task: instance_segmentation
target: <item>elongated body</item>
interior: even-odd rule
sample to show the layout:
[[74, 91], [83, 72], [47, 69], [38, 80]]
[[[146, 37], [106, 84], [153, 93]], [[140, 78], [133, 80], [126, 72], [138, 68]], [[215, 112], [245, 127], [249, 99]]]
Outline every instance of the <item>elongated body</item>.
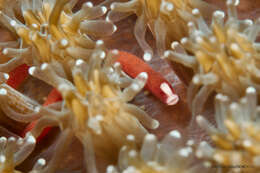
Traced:
[[[8, 109], [12, 113], [16, 113], [7, 116], [18, 121], [25, 122], [32, 122], [37, 120], [29, 132], [36, 138], [41, 137], [43, 132], [46, 127], [59, 127], [61, 132], [56, 147], [55, 152], [50, 161], [42, 171], [43, 172], [53, 173], [57, 168], [58, 163], [64, 158], [64, 150], [68, 149], [73, 137], [76, 137], [81, 143], [84, 149], [84, 154], [88, 167], [89, 172], [96, 171], [95, 160], [95, 154], [111, 159], [115, 159], [120, 147], [126, 143], [125, 135], [132, 134], [136, 135], [136, 145], [140, 145], [143, 138], [148, 131], [143, 127], [154, 129], [158, 127], [159, 123], [148, 115], [140, 108], [127, 102], [132, 100], [137, 93], [140, 92], [145, 85], [148, 77], [147, 73], [143, 72], [136, 76], [133, 80], [125, 74], [117, 64], [113, 64], [119, 51], [107, 51], [104, 46], [102, 41], [97, 41], [96, 47], [87, 64], [82, 58], [75, 61], [71, 61], [70, 66], [72, 77], [72, 81], [55, 71], [56, 63], [44, 63], [40, 67], [34, 66], [29, 69], [29, 73], [33, 76], [47, 82], [59, 91], [63, 99], [61, 103], [42, 106], [38, 104], [32, 108], [32, 113], [25, 114], [22, 112], [18, 112], [13, 108]], [[1, 90], [3, 100], [9, 97], [9, 89], [2, 87]], [[29, 106], [33, 105], [32, 102]]]
[[145, 88], [164, 103], [168, 105], [174, 105], [178, 103], [179, 99], [178, 95], [175, 92], [173, 88], [169, 82], [165, 79], [163, 77], [161, 74], [155, 71], [147, 64], [139, 58], [131, 54], [124, 52], [120, 51], [119, 54], [120, 55], [117, 59], [117, 62], [119, 62], [122, 68], [122, 70], [130, 76], [134, 78], [139, 74], [142, 72], [146, 72], [148, 75], [147, 84], [146, 82]]

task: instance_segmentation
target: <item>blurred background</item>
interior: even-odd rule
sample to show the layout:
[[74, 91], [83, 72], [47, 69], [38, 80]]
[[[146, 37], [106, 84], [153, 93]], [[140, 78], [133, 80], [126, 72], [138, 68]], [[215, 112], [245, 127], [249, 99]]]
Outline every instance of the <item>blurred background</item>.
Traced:
[[[143, 107], [148, 114], [159, 121], [160, 125], [158, 129], [151, 132], [156, 134], [160, 139], [168, 132], [174, 129], [179, 130], [184, 136], [198, 140], [207, 140], [205, 133], [194, 124], [190, 123], [191, 115], [187, 102], [186, 94], [187, 90], [187, 85], [181, 81], [183, 80], [187, 82], [192, 78], [192, 73], [188, 70], [179, 65], [168, 62], [155, 55], [155, 57], [149, 63], [153, 69], [161, 73], [173, 86], [176, 92], [180, 97], [180, 101], [177, 105], [171, 106], [167, 106], [163, 104], [158, 100], [149, 94], [140, 93], [135, 99], [133, 103]], [[133, 34], [133, 32], [136, 16], [133, 15], [115, 24], [116, 24], [118, 29], [114, 35], [104, 39], [106, 46], [110, 49], [117, 49], [127, 51], [142, 58], [143, 53], [141, 49], [138, 45]], [[19, 89], [19, 91], [34, 99], [40, 103], [43, 103], [47, 95], [51, 89], [51, 87], [44, 83], [30, 76], [22, 85]], [[55, 140], [59, 130], [55, 130], [41, 142], [34, 153], [24, 164], [20, 166], [20, 169], [25, 170], [33, 164], [37, 158], [44, 157], [48, 159], [51, 155], [55, 146]], [[67, 153], [68, 153], [61, 166], [61, 172], [76, 172], [79, 168], [84, 167], [83, 162], [82, 150], [81, 146], [77, 140], [75, 140]], [[240, 0], [240, 5], [238, 6], [239, 14], [239, 18], [248, 19], [256, 20], [260, 15], [260, 0]], [[16, 134], [25, 128], [25, 124], [19, 124], [8, 119], [6, 119], [0, 122], [0, 124], [5, 128], [0, 128], [0, 135], [5, 136]], [[214, 111], [213, 106], [214, 97], [212, 96], [206, 107], [202, 114], [208, 118], [214, 124], [212, 115]], [[216, 9], [226, 10], [225, 5], [225, 0], [204, 0], [215, 6]], [[13, 40], [9, 32], [3, 28], [0, 28], [0, 41]], [[104, 172], [105, 167], [113, 162], [99, 158], [97, 159], [100, 172]], [[151, 33], [147, 31], [147, 36], [146, 38], [150, 45], [154, 45], [154, 40]], [[79, 0], [79, 1], [74, 10], [77, 11], [86, 0]], [[102, 2], [102, 0], [89, 0], [96, 5]]]

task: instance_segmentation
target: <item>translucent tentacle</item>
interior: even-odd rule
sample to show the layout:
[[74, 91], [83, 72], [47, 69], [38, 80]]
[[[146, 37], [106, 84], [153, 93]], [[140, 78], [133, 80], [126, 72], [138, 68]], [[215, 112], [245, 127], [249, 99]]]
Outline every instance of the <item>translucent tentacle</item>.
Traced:
[[59, 164], [63, 158], [64, 154], [65, 154], [64, 151], [66, 151], [71, 143], [72, 141], [73, 134], [71, 130], [69, 129], [65, 129], [61, 134], [58, 140], [58, 142], [56, 146], [55, 152], [50, 161], [47, 165], [42, 172], [45, 173], [54, 173], [59, 166]]
[[134, 33], [138, 43], [145, 53], [144, 54], [144, 60], [148, 61], [152, 58], [153, 54], [152, 48], [149, 45], [146, 41], [145, 39], [146, 29], [147, 31], [146, 19], [147, 21], [145, 14], [143, 13], [140, 17], [139, 16], [135, 25], [134, 32]]
[[158, 121], [151, 118], [147, 113], [136, 106], [135, 105], [127, 104], [126, 107], [126, 111], [130, 112], [132, 114], [147, 128], [154, 129], [158, 128], [159, 124], [159, 122]]
[[138, 93], [142, 90], [145, 85], [148, 78], [148, 74], [145, 72], [140, 73], [137, 77], [136, 77], [134, 81], [129, 87], [125, 88], [123, 92], [123, 96], [126, 101], [129, 101], [133, 99], [136, 95]]

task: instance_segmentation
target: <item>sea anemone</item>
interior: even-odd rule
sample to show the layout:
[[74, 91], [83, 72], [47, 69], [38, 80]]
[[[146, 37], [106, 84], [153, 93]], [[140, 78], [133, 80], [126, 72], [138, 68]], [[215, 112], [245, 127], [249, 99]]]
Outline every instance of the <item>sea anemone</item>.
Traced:
[[215, 111], [216, 127], [210, 124], [206, 119], [201, 116], [197, 116], [197, 121], [200, 126], [207, 131], [210, 136], [212, 140], [213, 144], [212, 146], [205, 142], [201, 142], [200, 146], [197, 151], [196, 155], [200, 158], [202, 158], [210, 162], [212, 166], [221, 171], [227, 170], [230, 172], [258, 172], [260, 169], [260, 142], [259, 133], [260, 131], [259, 126], [260, 122], [258, 117], [260, 108], [257, 104], [257, 94], [256, 89], [252, 87], [248, 87], [246, 90], [246, 95], [241, 98], [239, 102], [232, 102], [227, 96], [220, 94], [216, 95]]
[[161, 142], [159, 142], [156, 136], [152, 134], [147, 134], [144, 139], [141, 149], [132, 144], [135, 139], [133, 135], [129, 135], [127, 136], [129, 143], [121, 148], [119, 155], [117, 167], [112, 165], [107, 167], [107, 173], [192, 173], [196, 173], [200, 171], [205, 173], [209, 170], [202, 164], [197, 162], [194, 166], [195, 161], [194, 148], [194, 141], [190, 140], [185, 144], [185, 142], [182, 137], [178, 130], [174, 130], [167, 134]]
[[[147, 115], [143, 110], [136, 106], [129, 103], [139, 91], [141, 91], [146, 83], [148, 76], [145, 72], [139, 74], [135, 79], [131, 79], [121, 71], [119, 63], [114, 63], [118, 51], [105, 51], [102, 47], [101, 41], [98, 41], [98, 46], [89, 58], [88, 63], [81, 59], [70, 62], [72, 72], [72, 80], [69, 80], [64, 73], [58, 73], [55, 62], [51, 63], [43, 63], [40, 68], [34, 66], [29, 69], [30, 74], [48, 83], [57, 89], [61, 93], [64, 100], [62, 103], [57, 103], [48, 107], [43, 107], [39, 105], [34, 107], [34, 112], [29, 114], [18, 113], [11, 109], [10, 111], [15, 112], [14, 119], [24, 122], [29, 122], [38, 119], [36, 125], [31, 132], [35, 138], [39, 137], [44, 128], [56, 126], [60, 127], [61, 135], [58, 146], [54, 158], [57, 162], [52, 161], [48, 168], [48, 173], [54, 171], [58, 162], [62, 157], [63, 150], [67, 148], [73, 136], [77, 137], [84, 147], [84, 155], [90, 172], [96, 171], [95, 160], [94, 153], [111, 159], [115, 156], [122, 145], [126, 144], [125, 136], [128, 134], [134, 134], [136, 137], [136, 145], [140, 145], [143, 138], [148, 132], [143, 126], [153, 129], [157, 128], [159, 123]], [[7, 92], [2, 94], [2, 97], [8, 97], [8, 92], [4, 87], [0, 90]]]
[[[5, 137], [1, 137], [0, 140], [0, 172], [5, 173], [20, 173], [19, 171], [15, 170], [15, 167], [24, 161], [30, 154], [34, 149], [36, 142], [35, 138], [29, 133], [28, 133], [25, 138], [21, 138], [9, 137], [8, 139]], [[34, 170], [35, 171], [39, 168], [39, 164], [37, 163]], [[39, 162], [42, 162], [43, 159], [40, 159]]]
[[[17, 39], [16, 41], [0, 42], [0, 47], [3, 48], [2, 53], [6, 56], [1, 56], [3, 64], [0, 64], [1, 77], [1, 88], [4, 88], [0, 94], [4, 99], [0, 99], [1, 107], [6, 114], [17, 121], [28, 122], [39, 117], [34, 115], [39, 113], [37, 110], [38, 103], [37, 103], [5, 84], [8, 75], [1, 72], [9, 72], [18, 66], [25, 63], [30, 66], [39, 66], [45, 62], [51, 62], [55, 65], [55, 69], [62, 76], [68, 76], [71, 80], [71, 71], [69, 68], [68, 62], [73, 59], [84, 58], [89, 57], [96, 45], [94, 39], [112, 34], [117, 28], [110, 22], [99, 18], [107, 12], [106, 7], [102, 6], [95, 6], [90, 2], [83, 4], [82, 9], [73, 14], [72, 10], [77, 1], [73, 1], [67, 0], [63, 1], [41, 0], [24, 0], [18, 1], [9, 0], [5, 1], [0, 1], [0, 21], [6, 28], [10, 30]], [[27, 117], [17, 115], [17, 112], [27, 114]], [[16, 111], [13, 111], [14, 107]]]
[[239, 0], [227, 0], [228, 16], [226, 22], [224, 19], [225, 13], [221, 11], [214, 11], [212, 22], [210, 26], [208, 26], [203, 19], [199, 10], [194, 8], [192, 12], [196, 19], [195, 22], [189, 22], [188, 24], [190, 36], [188, 37], [182, 38], [181, 43], [173, 42], [172, 47], [174, 51], [169, 50], [165, 52], [164, 57], [184, 65], [192, 69], [195, 74], [190, 84], [188, 95], [191, 107], [194, 115], [198, 114], [207, 100], [208, 96], [213, 92], [221, 93], [226, 95], [233, 99], [238, 99], [243, 95], [243, 91], [249, 86], [253, 86], [258, 90], [260, 89], [259, 80], [260, 73], [259, 68], [260, 63], [259, 58], [259, 43], [255, 42], [259, 29], [259, 21], [254, 22], [250, 20], [239, 20], [237, 14], [236, 6], [239, 4]]
[[144, 51], [144, 59], [148, 61], [153, 55], [153, 50], [145, 40], [146, 30], [148, 25], [155, 37], [156, 41], [157, 48], [160, 55], [163, 55], [163, 53], [173, 40], [178, 40], [188, 34], [187, 22], [193, 20], [193, 16], [190, 14], [193, 8], [199, 8], [206, 12], [210, 11], [211, 8], [207, 3], [200, 0], [136, 0], [131, 0], [127, 2], [118, 2], [112, 3], [111, 8], [112, 11], [108, 14], [108, 19], [113, 21], [117, 21], [132, 14], [136, 14], [138, 17], [134, 30], [135, 36], [139, 44]]
[[110, 35], [117, 29], [111, 22], [100, 19], [107, 11], [106, 7], [102, 6], [95, 6], [90, 2], [85, 3], [80, 10], [75, 13], [71, 12], [77, 1], [67, 0], [23, 0], [15, 5], [20, 5], [22, 13], [23, 19], [19, 20], [14, 14], [15, 13], [7, 9], [9, 8], [8, 4], [2, 6], [4, 6], [0, 14], [0, 22], [12, 32], [17, 37], [16, 41], [1, 44], [1, 47], [5, 47], [3, 50], [3, 54], [10, 58], [5, 63], [0, 65], [0, 71], [4, 72], [8, 72], [17, 66], [24, 63], [30, 66], [33, 65], [39, 65], [45, 62], [50, 62], [54, 60], [64, 64], [71, 59], [75, 59], [88, 57], [91, 54], [92, 50], [95, 46], [94, 37], [101, 37]]

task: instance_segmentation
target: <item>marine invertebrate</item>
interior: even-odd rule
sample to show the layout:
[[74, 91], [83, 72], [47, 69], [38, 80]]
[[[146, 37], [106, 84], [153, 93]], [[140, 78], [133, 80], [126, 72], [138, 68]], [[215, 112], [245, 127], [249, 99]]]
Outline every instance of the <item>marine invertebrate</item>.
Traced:
[[193, 14], [196, 19], [195, 22], [188, 22], [189, 29], [189, 37], [186, 37], [181, 40], [181, 44], [174, 42], [172, 44], [173, 51], [171, 50], [165, 52], [165, 57], [182, 64], [192, 69], [195, 74], [190, 84], [189, 93], [189, 98], [193, 113], [195, 115], [199, 113], [207, 99], [209, 95], [213, 92], [221, 93], [227, 95], [233, 99], [238, 99], [243, 95], [243, 91], [249, 86], [252, 86], [259, 90], [259, 43], [255, 41], [259, 31], [259, 21], [243, 20], [238, 20], [236, 7], [240, 2], [236, 0], [227, 0], [228, 13], [226, 22], [224, 21], [225, 13], [221, 11], [214, 11], [212, 22], [209, 27], [202, 18], [201, 14], [198, 9], [192, 10]]
[[116, 2], [111, 4], [111, 11], [108, 15], [108, 19], [113, 21], [117, 21], [132, 14], [136, 14], [138, 17], [135, 27], [134, 32], [136, 38], [139, 44], [144, 51], [144, 59], [149, 61], [153, 55], [153, 50], [145, 40], [145, 37], [148, 26], [154, 34], [156, 41], [157, 48], [160, 55], [163, 55], [163, 53], [169, 46], [172, 41], [177, 40], [187, 35], [188, 31], [187, 22], [193, 20], [193, 16], [190, 14], [193, 8], [198, 8], [202, 9], [206, 12], [210, 11], [211, 7], [203, 1], [197, 0], [152, 0], [154, 1], [146, 0], [131, 0], [126, 2]]
[[24, 63], [30, 66], [33, 65], [38, 65], [44, 62], [50, 62], [54, 60], [64, 64], [71, 59], [75, 59], [88, 57], [91, 54], [92, 50], [95, 46], [95, 42], [89, 37], [100, 37], [112, 34], [117, 28], [110, 22], [98, 18], [106, 13], [106, 7], [102, 6], [98, 6], [94, 7], [92, 3], [88, 2], [83, 5], [81, 10], [75, 13], [71, 11], [77, 1], [67, 0], [62, 1], [58, 0], [53, 1], [51, 0], [37, 0], [31, 1], [27, 0], [23, 0], [19, 3], [22, 13], [24, 23], [13, 15], [9, 16], [4, 13], [8, 7], [4, 8], [1, 13], [0, 18], [1, 23], [17, 36], [17, 41], [4, 43], [0, 46], [4, 47], [3, 54], [12, 58], [0, 66], [0, 71], [7, 72]]
[[119, 57], [117, 58], [117, 62], [119, 62], [122, 67], [122, 70], [127, 74], [134, 78], [140, 73], [142, 72], [146, 72], [147, 73], [149, 77], [146, 84], [145, 88], [146, 88], [154, 95], [164, 103], [168, 105], [174, 105], [178, 103], [179, 99], [178, 95], [175, 92], [173, 88], [169, 82], [165, 79], [163, 77], [161, 74], [153, 70], [149, 65], [144, 62], [139, 58], [129, 53], [120, 51], [119, 53]]
[[[28, 73], [23, 72], [13, 78], [12, 70], [17, 68], [23, 70], [28, 69], [30, 65], [40, 66], [42, 63], [55, 61], [57, 66], [63, 66], [58, 69], [63, 69], [58, 72], [71, 78], [71, 73], [67, 63], [72, 59], [85, 58], [89, 56], [95, 47], [95, 43], [92, 39], [112, 34], [117, 29], [111, 22], [100, 19], [100, 17], [106, 13], [106, 7], [102, 6], [95, 6], [90, 2], [83, 4], [82, 9], [73, 14], [72, 9], [77, 1], [73, 1], [67, 0], [63, 1], [35, 0], [34, 1], [24, 0], [18, 2], [9, 0], [2, 2], [1, 7], [0, 22], [12, 32], [17, 39], [16, 41], [5, 42], [1, 43], [2, 52], [7, 58], [3, 64], [0, 64], [0, 72], [10, 72], [11, 77], [6, 83], [15, 88], [26, 78]], [[29, 99], [6, 85], [3, 85], [4, 88], [8, 88], [9, 102], [18, 99], [18, 112], [21, 113], [26, 110], [30, 110], [23, 113], [31, 113], [31, 118], [35, 112], [34, 108], [39, 104], [33, 103], [34, 106], [30, 107], [32, 101], [28, 101]], [[9, 107], [15, 105], [7, 105], [5, 102], [4, 110], [8, 115], [16, 114], [8, 109]], [[22, 16], [16, 16], [17, 9], [21, 9]], [[22, 80], [18, 82], [19, 78]], [[16, 96], [13, 98], [10, 96]]]
[[212, 146], [205, 142], [201, 143], [197, 151], [197, 156], [206, 160], [210, 162], [212, 166], [221, 170], [225, 170], [229, 172], [258, 172], [260, 169], [260, 152], [259, 145], [260, 147], [259, 132], [259, 112], [260, 108], [257, 104], [257, 93], [256, 89], [252, 87], [248, 87], [246, 90], [246, 95], [238, 102], [234, 102], [225, 95], [219, 94], [216, 97], [215, 109], [216, 127], [210, 124], [206, 119], [201, 116], [197, 116], [197, 121], [200, 126], [207, 131], [211, 138], [213, 142], [213, 146]]
[[[44, 128], [56, 126], [60, 127], [61, 131], [61, 139], [66, 141], [60, 142], [57, 151], [59, 154], [52, 160], [60, 160], [62, 152], [68, 145], [71, 138], [75, 136], [79, 139], [84, 147], [87, 164], [90, 171], [95, 170], [94, 157], [94, 153], [112, 158], [115, 156], [121, 146], [126, 143], [124, 136], [127, 134], [134, 134], [136, 137], [137, 146], [147, 132], [143, 126], [154, 129], [158, 127], [158, 122], [147, 115], [143, 110], [132, 104], [128, 103], [144, 86], [148, 77], [147, 73], [141, 73], [134, 79], [129, 78], [121, 71], [119, 62], [114, 64], [117, 51], [106, 52], [98, 40], [98, 46], [94, 51], [87, 64], [81, 59], [70, 62], [73, 79], [69, 81], [62, 73], [58, 73], [54, 70], [55, 62], [47, 64], [47, 63], [42, 64], [41, 67], [34, 66], [29, 69], [30, 74], [49, 83], [61, 93], [63, 98], [63, 102], [45, 107], [38, 105], [34, 108], [34, 116], [18, 113], [12, 115], [20, 118], [19, 121], [29, 122], [38, 119], [36, 124], [31, 132], [36, 139], [39, 136]], [[49, 166], [49, 172], [54, 171], [53, 166]], [[7, 96], [6, 92], [2, 97]], [[4, 88], [1, 89], [8, 93]], [[123, 86], [124, 90], [121, 89]]]
[[141, 149], [137, 148], [133, 143], [134, 137], [133, 135], [128, 135], [129, 144], [124, 146], [121, 148], [118, 160], [118, 166], [107, 166], [107, 173], [179, 173], [208, 172], [207, 168], [202, 165], [204, 164], [198, 163], [194, 167], [194, 159], [195, 159], [193, 151], [193, 141], [189, 140], [186, 145], [181, 135], [176, 129], [167, 134], [161, 142], [159, 142], [156, 136], [152, 134], [147, 134], [144, 139]]

